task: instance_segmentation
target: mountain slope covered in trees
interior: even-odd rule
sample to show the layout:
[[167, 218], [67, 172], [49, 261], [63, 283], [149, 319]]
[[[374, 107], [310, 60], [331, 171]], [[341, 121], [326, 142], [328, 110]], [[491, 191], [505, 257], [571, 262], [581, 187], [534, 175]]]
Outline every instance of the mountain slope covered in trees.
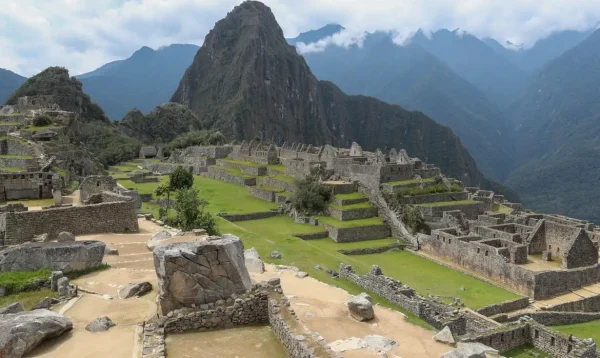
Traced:
[[15, 73], [11, 71], [0, 68], [0, 105], [4, 104], [13, 92], [23, 84], [26, 80], [26, 78]]

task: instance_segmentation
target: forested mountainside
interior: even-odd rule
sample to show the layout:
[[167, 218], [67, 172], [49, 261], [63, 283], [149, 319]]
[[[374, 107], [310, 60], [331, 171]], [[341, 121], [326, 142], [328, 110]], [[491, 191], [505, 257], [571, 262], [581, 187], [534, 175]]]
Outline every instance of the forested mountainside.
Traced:
[[13, 92], [23, 84], [26, 80], [26, 78], [15, 73], [11, 71], [0, 68], [0, 105], [4, 104]]

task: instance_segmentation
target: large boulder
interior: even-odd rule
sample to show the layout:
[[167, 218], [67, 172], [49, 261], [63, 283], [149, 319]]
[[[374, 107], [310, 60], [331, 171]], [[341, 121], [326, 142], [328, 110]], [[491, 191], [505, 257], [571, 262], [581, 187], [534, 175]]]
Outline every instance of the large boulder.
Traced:
[[261, 259], [255, 247], [244, 251], [245, 264], [248, 271], [252, 273], [260, 273], [258, 274], [264, 273], [265, 269], [264, 263]]
[[493, 355], [498, 353], [498, 351], [492, 348], [480, 343], [458, 343], [458, 347], [442, 355], [440, 358], [487, 358], [488, 354]]
[[366, 321], [370, 320], [374, 318], [374, 311], [371, 297], [365, 293], [361, 293], [346, 302], [351, 317], [359, 321]]
[[3, 315], [0, 316], [0, 350], [3, 358], [20, 358], [36, 347], [45, 340], [59, 336], [73, 328], [72, 321], [60, 314], [46, 310], [35, 310]]
[[102, 316], [95, 319], [88, 323], [88, 325], [84, 329], [90, 332], [102, 332], [106, 331], [115, 326], [113, 322], [110, 318], [106, 316]]
[[22, 312], [24, 311], [24, 308], [20, 302], [15, 302], [5, 307], [1, 308], [0, 309], [0, 315], [8, 314], [12, 314]]
[[147, 243], [147, 246], [149, 250], [153, 251], [157, 246], [161, 244], [162, 241], [172, 238], [172, 234], [167, 231], [161, 231], [153, 236]]
[[243, 244], [240, 239], [232, 235], [225, 234], [218, 240], [170, 244], [154, 248], [154, 263], [158, 278], [158, 293], [163, 315], [177, 308], [197, 306], [229, 298], [233, 294], [243, 294], [252, 287], [251, 280], [245, 265]]
[[124, 299], [130, 298], [136, 296], [142, 296], [152, 291], [152, 284], [149, 282], [141, 282], [139, 283], [134, 283], [122, 286], [119, 288], [118, 293], [119, 298]]
[[72, 233], [68, 232], [61, 232], [58, 234], [57, 241], [60, 242], [70, 242], [75, 241], [75, 237]]
[[100, 241], [76, 241], [74, 242], [62, 242], [30, 243], [19, 245], [0, 252], [0, 272], [15, 271], [36, 271], [42, 268], [48, 268], [54, 271], [70, 272], [95, 268], [101, 265], [104, 256], [105, 244]]
[[451, 345], [454, 345], [456, 342], [451, 331], [451, 329], [447, 326], [444, 327], [444, 328], [432, 337], [435, 341]]

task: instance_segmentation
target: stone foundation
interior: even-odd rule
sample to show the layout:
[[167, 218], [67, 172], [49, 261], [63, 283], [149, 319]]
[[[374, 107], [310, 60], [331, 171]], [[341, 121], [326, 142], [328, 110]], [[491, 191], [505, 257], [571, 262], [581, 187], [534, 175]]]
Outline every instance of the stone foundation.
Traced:
[[202, 175], [210, 178], [232, 183], [239, 185], [248, 186], [256, 186], [256, 178], [247, 178], [236, 176], [225, 170], [214, 166], [210, 166], [207, 173], [203, 173]]
[[248, 187], [248, 192], [251, 196], [270, 202], [276, 202], [277, 200], [277, 192], [271, 191], [273, 190], [262, 189], [259, 187]]

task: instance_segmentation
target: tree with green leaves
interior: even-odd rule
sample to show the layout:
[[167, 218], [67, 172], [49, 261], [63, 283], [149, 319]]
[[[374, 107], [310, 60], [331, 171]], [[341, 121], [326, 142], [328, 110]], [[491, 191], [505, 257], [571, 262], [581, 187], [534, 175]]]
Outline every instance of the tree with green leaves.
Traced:
[[200, 199], [198, 189], [190, 187], [178, 190], [177, 193], [177, 201], [175, 205], [178, 215], [178, 223], [181, 229], [187, 231], [199, 228], [205, 229], [209, 235], [218, 235], [219, 233], [216, 222], [212, 216], [205, 208], [208, 204], [207, 200]]
[[167, 196], [167, 204], [165, 212], [165, 219], [168, 219], [168, 211], [170, 207], [170, 197], [173, 192], [177, 192], [181, 190], [185, 190], [189, 189], [193, 186], [194, 178], [192, 172], [182, 167], [178, 167], [176, 170], [170, 173], [168, 181], [164, 183], [157, 186], [154, 193], [158, 196]]
[[332, 196], [331, 189], [319, 182], [318, 175], [310, 175], [303, 179], [296, 182], [296, 190], [290, 199], [293, 206], [296, 211], [301, 213], [310, 215], [324, 212]]

